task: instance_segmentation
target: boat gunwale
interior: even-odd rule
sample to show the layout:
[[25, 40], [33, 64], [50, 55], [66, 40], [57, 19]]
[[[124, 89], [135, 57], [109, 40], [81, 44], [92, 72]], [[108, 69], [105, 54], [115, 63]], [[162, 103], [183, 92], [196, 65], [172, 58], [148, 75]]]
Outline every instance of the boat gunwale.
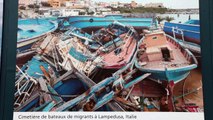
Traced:
[[179, 23], [175, 23], [165, 22], [166, 23], [175, 24], [187, 26], [185, 25], [194, 26], [200, 27], [200, 25], [192, 24]]
[[166, 68], [165, 66], [165, 69], [150, 69], [141, 67], [137, 61], [135, 64], [137, 68], [141, 70], [141, 71], [150, 72], [165, 72], [166, 71], [171, 72], [175, 72], [186, 71], [194, 69], [197, 67], [197, 64], [191, 64], [183, 67], [173, 68]]

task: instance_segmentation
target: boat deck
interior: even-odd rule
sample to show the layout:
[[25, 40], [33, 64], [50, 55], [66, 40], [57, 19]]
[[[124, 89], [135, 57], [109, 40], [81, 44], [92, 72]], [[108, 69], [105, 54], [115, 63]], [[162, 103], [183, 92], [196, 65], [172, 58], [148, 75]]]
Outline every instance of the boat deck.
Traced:
[[[125, 40], [125, 44], [112, 51], [109, 53], [101, 55], [105, 64], [106, 69], [107, 68], [114, 67], [118, 67], [118, 68], [123, 66], [124, 64], [128, 63], [131, 59], [133, 54], [134, 54], [136, 47], [136, 40], [132, 37], [131, 37], [127, 40]], [[119, 49], [121, 50], [119, 54], [115, 54], [116, 49], [117, 50]]]
[[170, 69], [175, 68], [182, 67], [186, 66], [190, 64], [184, 56], [182, 52], [181, 52], [179, 48], [178, 48], [174, 45], [172, 43], [168, 42], [168, 45], [172, 50], [174, 60], [173, 58], [172, 60], [167, 62], [168, 61], [159, 60], [161, 61], [157, 60], [159, 61], [148, 61], [148, 58], [144, 60], [146, 61], [142, 62], [141, 62], [138, 64], [142, 63], [141, 64], [145, 63], [146, 64], [142, 67], [145, 69], [149, 69], [164, 70], [166, 66], [166, 68], [172, 68]]

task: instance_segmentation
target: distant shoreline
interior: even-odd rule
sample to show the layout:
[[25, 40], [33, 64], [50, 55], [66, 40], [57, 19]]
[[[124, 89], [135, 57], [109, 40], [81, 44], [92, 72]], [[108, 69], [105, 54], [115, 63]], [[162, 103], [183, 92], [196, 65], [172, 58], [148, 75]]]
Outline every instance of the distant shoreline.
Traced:
[[199, 14], [199, 8], [195, 8], [191, 9], [190, 8], [186, 9], [177, 9], [161, 8], [152, 8], [154, 7], [147, 8], [143, 7], [129, 8], [122, 7], [120, 8], [112, 8], [112, 11], [120, 11], [122, 13], [153, 13], [168, 14]]

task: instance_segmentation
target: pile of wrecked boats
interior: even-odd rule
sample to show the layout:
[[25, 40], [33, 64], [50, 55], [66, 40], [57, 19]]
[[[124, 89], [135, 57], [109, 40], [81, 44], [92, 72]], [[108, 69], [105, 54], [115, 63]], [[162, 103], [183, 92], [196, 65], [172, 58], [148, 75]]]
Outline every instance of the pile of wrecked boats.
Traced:
[[[146, 30], [142, 34], [138, 34], [133, 27], [124, 25], [118, 22], [114, 22], [108, 26], [100, 29], [92, 34], [89, 34], [78, 28], [71, 28], [64, 33], [48, 33], [45, 39], [34, 43], [31, 49], [26, 52], [17, 54], [20, 60], [28, 62], [21, 62], [17, 61], [17, 67], [15, 87], [16, 88], [14, 106], [14, 111], [146, 111], [146, 109], [155, 109], [158, 111], [189, 111], [193, 108], [194, 111], [199, 111], [199, 108], [188, 105], [178, 108], [175, 105], [175, 101], [173, 97], [173, 89], [174, 85], [187, 77], [191, 71], [197, 67], [197, 61], [192, 53], [177, 42], [170, 36], [159, 30], [150, 31]], [[32, 57], [26, 57], [30, 55]]]

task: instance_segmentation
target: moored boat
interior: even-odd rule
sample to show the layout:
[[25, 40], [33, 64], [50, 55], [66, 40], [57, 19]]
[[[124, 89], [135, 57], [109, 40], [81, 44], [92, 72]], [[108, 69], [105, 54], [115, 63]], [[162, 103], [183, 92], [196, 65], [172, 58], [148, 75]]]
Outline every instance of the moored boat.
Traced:
[[145, 36], [138, 53], [137, 60], [135, 64], [137, 68], [141, 70], [142, 72], [146, 72], [151, 73], [151, 78], [156, 80], [160, 80], [173, 81], [176, 83], [184, 79], [189, 75], [190, 71], [196, 68], [197, 66], [197, 61], [192, 53], [187, 49], [185, 49], [177, 42], [170, 36], [161, 31], [156, 31], [158, 32], [153, 32], [145, 34]]
[[185, 23], [181, 24], [182, 23], [175, 23], [165, 22], [163, 30], [164, 30], [164, 32], [172, 36], [182, 40], [198, 44], [200, 45], [201, 42], [200, 37], [200, 29], [199, 20], [190, 20]]
[[156, 22], [153, 20], [154, 16], [155, 15], [147, 15], [139, 17], [132, 17], [120, 15], [109, 15], [105, 16], [78, 16], [62, 17], [58, 18], [59, 25], [59, 29], [64, 30], [70, 29], [68, 28], [71, 27], [75, 27], [83, 29], [87, 29], [88, 27], [91, 31], [91, 28], [94, 28], [99, 29], [105, 27], [106, 27], [111, 24], [115, 21], [117, 21], [125, 25], [129, 25], [134, 27], [136, 30], [136, 28], [141, 30], [142, 29], [147, 29], [151, 27], [152, 25], [156, 25]]

